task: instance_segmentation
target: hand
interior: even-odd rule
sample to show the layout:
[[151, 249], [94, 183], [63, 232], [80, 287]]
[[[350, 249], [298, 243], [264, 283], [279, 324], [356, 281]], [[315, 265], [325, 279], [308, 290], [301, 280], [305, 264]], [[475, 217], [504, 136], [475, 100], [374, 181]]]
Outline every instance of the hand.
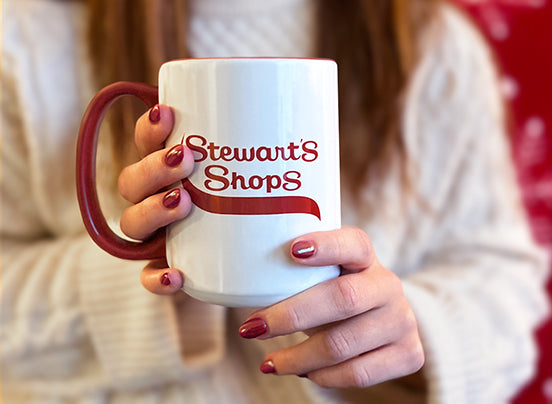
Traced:
[[[171, 148], [164, 148], [164, 143], [174, 125], [173, 111], [167, 105], [157, 105], [138, 119], [135, 131], [135, 141], [141, 160], [125, 168], [119, 176], [118, 186], [120, 194], [128, 201], [134, 204], [123, 212], [120, 223], [122, 231], [129, 237], [140, 240], [146, 239], [158, 229], [187, 216], [191, 208], [190, 195], [180, 186], [170, 188], [192, 172], [194, 163], [193, 155], [190, 149], [181, 144]], [[159, 294], [169, 294], [179, 291], [183, 283], [183, 275], [179, 270], [167, 267], [167, 263], [164, 259], [150, 262], [141, 272], [141, 284], [150, 291]]]
[[424, 364], [424, 356], [415, 317], [405, 297], [398, 277], [381, 265], [376, 257], [367, 234], [357, 228], [344, 228], [336, 231], [311, 233], [295, 240], [292, 245], [292, 256], [297, 263], [310, 266], [331, 265], [341, 265], [342, 276], [319, 284], [270, 307], [251, 314], [239, 330], [243, 337], [264, 339], [304, 331], [309, 335], [308, 339], [297, 345], [268, 354], [261, 367], [261, 372], [282, 375], [294, 374], [307, 377], [318, 385], [325, 387], [364, 387], [417, 372]]

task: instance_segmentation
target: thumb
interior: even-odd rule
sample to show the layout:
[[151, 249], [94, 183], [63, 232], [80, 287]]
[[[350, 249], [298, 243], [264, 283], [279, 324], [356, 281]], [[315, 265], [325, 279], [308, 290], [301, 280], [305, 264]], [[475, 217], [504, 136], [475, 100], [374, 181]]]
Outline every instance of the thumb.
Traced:
[[184, 275], [177, 269], [173, 268], [169, 268], [165, 258], [151, 261], [142, 269], [140, 279], [142, 286], [147, 290], [155, 294], [167, 295], [172, 294], [178, 291], [182, 288], [184, 281]]

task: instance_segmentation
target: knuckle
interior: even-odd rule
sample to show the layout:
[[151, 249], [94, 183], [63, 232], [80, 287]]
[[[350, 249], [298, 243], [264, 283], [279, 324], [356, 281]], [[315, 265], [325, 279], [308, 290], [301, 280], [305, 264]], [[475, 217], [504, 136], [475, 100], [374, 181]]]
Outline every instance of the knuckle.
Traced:
[[398, 377], [409, 375], [418, 371], [422, 368], [425, 363], [425, 355], [423, 346], [418, 335], [417, 334], [407, 338], [396, 346], [397, 352], [401, 359], [400, 366], [397, 370], [399, 371]]
[[139, 240], [144, 239], [152, 233], [157, 227], [156, 221], [152, 211], [152, 206], [146, 201], [127, 207], [121, 215], [120, 224], [121, 231], [128, 237]]
[[405, 330], [409, 332], [417, 332], [418, 326], [416, 317], [411, 309], [408, 306], [408, 309], [404, 315], [403, 316], [402, 323]]
[[385, 271], [386, 277], [385, 276], [386, 287], [389, 291], [389, 293], [391, 293], [395, 296], [404, 296], [402, 282], [398, 276], [394, 273], [390, 271]]
[[366, 232], [359, 228], [354, 227], [356, 228], [353, 228], [353, 234], [358, 245], [363, 255], [372, 255], [373, 253], [373, 249], [371, 241], [369, 237]]
[[367, 387], [372, 385], [374, 380], [373, 376], [370, 371], [369, 367], [365, 365], [354, 364], [354, 361], [351, 367], [351, 372], [350, 376], [351, 380], [351, 386], [361, 388]]
[[119, 192], [123, 198], [132, 203], [137, 203], [141, 201], [149, 195], [151, 191], [149, 188], [156, 187], [159, 182], [159, 178], [162, 173], [154, 158], [149, 155], [138, 162], [124, 168], [118, 178], [118, 186]]
[[137, 239], [138, 237], [138, 233], [136, 228], [135, 218], [134, 220], [136, 208], [133, 205], [132, 207], [126, 208], [122, 213], [120, 220], [120, 229], [126, 236]]
[[335, 330], [327, 331], [324, 337], [324, 341], [325, 349], [330, 359], [335, 362], [339, 362], [347, 359], [350, 355], [351, 349], [354, 342], [351, 337], [347, 333], [342, 330]]
[[332, 248], [336, 251], [341, 251], [345, 250], [350, 242], [350, 240], [347, 236], [345, 231], [339, 231], [335, 233], [335, 237], [334, 237], [329, 241], [333, 242]]
[[130, 176], [131, 178], [131, 171], [128, 166], [123, 168], [118, 178], [118, 191], [121, 196], [126, 200], [133, 203], [132, 198], [131, 187], [127, 186], [132, 182]]
[[405, 302], [406, 300], [404, 293], [402, 280], [399, 277], [399, 276], [394, 273], [390, 271], [389, 272], [391, 275], [391, 284], [396, 295], [399, 295], [405, 298]]
[[372, 265], [375, 259], [375, 256], [370, 239], [366, 233], [362, 229], [354, 227], [348, 227], [338, 232], [334, 238], [332, 248], [336, 250], [335, 253], [343, 260], [342, 264], [346, 264], [350, 270], [357, 271], [364, 269]]
[[289, 329], [294, 331], [298, 331], [303, 329], [303, 317], [297, 307], [290, 305], [287, 309], [285, 313], [285, 321], [288, 325]]
[[149, 154], [142, 159], [138, 164], [139, 172], [140, 178], [145, 179], [148, 184], [154, 184], [159, 185], [160, 181], [160, 177], [163, 172], [159, 158], [154, 154]]
[[422, 368], [425, 362], [425, 356], [422, 344], [417, 337], [409, 346], [405, 355], [407, 359], [405, 362], [406, 366], [406, 374], [410, 374], [416, 372]]
[[151, 143], [152, 132], [149, 123], [148, 115], [149, 111], [143, 114], [136, 122], [134, 132], [134, 138], [136, 146], [141, 150], [145, 150], [150, 142]]
[[407, 308], [401, 318], [401, 326], [404, 337], [399, 344], [402, 353], [404, 368], [404, 374], [410, 374], [419, 370], [424, 364], [425, 360], [425, 356], [422, 344], [419, 336], [417, 320], [415, 315], [407, 304]]
[[360, 307], [361, 297], [356, 286], [349, 276], [344, 276], [337, 278], [336, 287], [333, 298], [334, 304], [339, 314], [348, 317], [355, 314], [359, 305]]
[[416, 352], [412, 361], [412, 364], [411, 373], [414, 373], [418, 371], [424, 366], [425, 362], [425, 355], [422, 348], [420, 347]]

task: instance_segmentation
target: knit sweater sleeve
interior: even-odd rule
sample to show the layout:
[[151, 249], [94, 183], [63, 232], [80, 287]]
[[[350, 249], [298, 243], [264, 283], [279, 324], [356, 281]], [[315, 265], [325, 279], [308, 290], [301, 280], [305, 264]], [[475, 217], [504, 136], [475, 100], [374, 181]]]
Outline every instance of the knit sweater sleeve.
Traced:
[[504, 126], [504, 111], [495, 70], [488, 50], [476, 30], [449, 8], [443, 13], [444, 23], [435, 35], [410, 90], [405, 122], [408, 135], [407, 146], [411, 153], [420, 156], [416, 181], [418, 191], [427, 204], [413, 213], [407, 244], [424, 245], [415, 265], [417, 269], [403, 279], [405, 292], [417, 316], [426, 354], [425, 373], [429, 381], [430, 403], [457, 404], [504, 403], [529, 380], [534, 371], [536, 352], [533, 331], [546, 312], [544, 281], [547, 266], [545, 256], [533, 242], [520, 200]]
[[2, 47], [2, 125], [1, 170], [2, 217], [1, 238], [2, 282], [0, 333], [3, 379], [12, 381], [5, 386], [20, 384], [26, 392], [52, 392], [56, 394], [79, 395], [79, 391], [97, 388], [135, 389], [186, 380], [219, 360], [223, 349], [224, 313], [219, 307], [186, 300], [179, 309], [170, 297], [153, 295], [141, 287], [139, 280], [140, 270], [145, 263], [120, 260], [103, 252], [93, 243], [84, 230], [76, 202], [74, 170], [76, 136], [82, 109], [89, 95], [84, 82], [85, 51], [78, 45], [83, 36], [84, 9], [82, 3], [33, 0], [17, 0], [3, 3], [4, 20]]

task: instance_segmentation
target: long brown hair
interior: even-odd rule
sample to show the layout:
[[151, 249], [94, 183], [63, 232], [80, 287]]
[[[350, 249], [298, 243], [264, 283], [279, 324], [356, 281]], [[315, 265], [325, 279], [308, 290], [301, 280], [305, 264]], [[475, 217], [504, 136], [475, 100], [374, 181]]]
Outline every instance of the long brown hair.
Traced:
[[[341, 160], [344, 177], [353, 183], [381, 177], [394, 162], [400, 162], [404, 172], [406, 153], [400, 131], [401, 99], [417, 61], [420, 34], [435, 12], [437, 0], [318, 0], [317, 35], [318, 56], [337, 60], [339, 72]], [[156, 84], [158, 67], [167, 60], [190, 57], [186, 44], [189, 11], [186, 0], [88, 0], [90, 11], [90, 48], [99, 87], [120, 80], [132, 80]], [[111, 123], [115, 133], [132, 133], [136, 114], [123, 113], [114, 115]], [[122, 135], [114, 137], [119, 149], [125, 142]], [[133, 105], [126, 109], [136, 109]]]

